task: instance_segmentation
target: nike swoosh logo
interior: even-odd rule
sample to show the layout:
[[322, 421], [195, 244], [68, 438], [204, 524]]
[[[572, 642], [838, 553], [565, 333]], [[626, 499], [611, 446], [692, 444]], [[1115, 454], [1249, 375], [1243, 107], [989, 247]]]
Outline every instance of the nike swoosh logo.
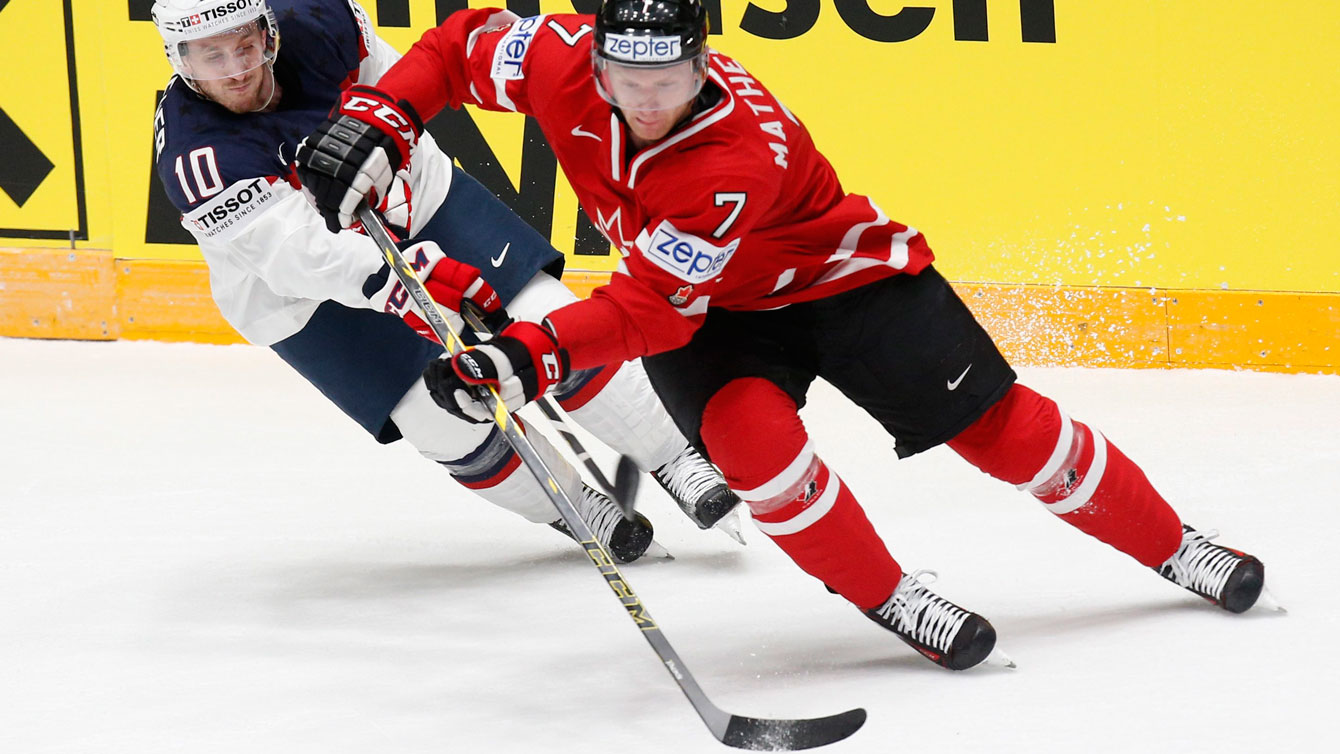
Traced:
[[956, 390], [972, 367], [971, 362], [966, 369], [959, 375], [957, 379], [947, 382], [947, 387], [950, 392]]
[[507, 254], [510, 247], [510, 242], [508, 242], [502, 251], [498, 256], [491, 258], [492, 265], [496, 268], [501, 266]]
[[281, 141], [278, 147], [277, 152], [280, 163], [287, 167], [289, 163], [285, 158], [283, 153], [284, 149], [285, 143]]
[[592, 132], [586, 131], [579, 126], [573, 128], [571, 132], [573, 136], [581, 136], [594, 139], [598, 141], [602, 141], [601, 137]]

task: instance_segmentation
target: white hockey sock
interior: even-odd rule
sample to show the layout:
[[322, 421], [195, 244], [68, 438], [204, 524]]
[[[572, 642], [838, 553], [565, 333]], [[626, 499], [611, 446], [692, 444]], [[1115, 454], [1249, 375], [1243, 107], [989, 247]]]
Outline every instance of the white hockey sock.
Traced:
[[[560, 519], [558, 511], [550, 501], [544, 489], [532, 473], [522, 463], [513, 463], [509, 473], [493, 480], [489, 486], [473, 487], [474, 492], [494, 504], [518, 514], [535, 523], [551, 523]], [[582, 493], [583, 483], [577, 471], [559, 454], [542, 434], [536, 431], [528, 431], [526, 437], [554, 475], [557, 482], [572, 501], [577, 501]], [[506, 445], [505, 439], [499, 431], [495, 436]]]
[[688, 445], [688, 441], [676, 426], [653, 389], [640, 361], [622, 363], [616, 373], [603, 388], [578, 408], [565, 410], [571, 418], [609, 447], [632, 458], [643, 471], [653, 471], [672, 460]]
[[[653, 390], [640, 361], [624, 363], [604, 387], [577, 409], [564, 409], [572, 419], [609, 447], [632, 458], [643, 471], [653, 471], [675, 458], [688, 444]], [[508, 312], [518, 319], [539, 322], [551, 311], [576, 301], [576, 296], [559, 281], [544, 273], [537, 273], [507, 306]]]

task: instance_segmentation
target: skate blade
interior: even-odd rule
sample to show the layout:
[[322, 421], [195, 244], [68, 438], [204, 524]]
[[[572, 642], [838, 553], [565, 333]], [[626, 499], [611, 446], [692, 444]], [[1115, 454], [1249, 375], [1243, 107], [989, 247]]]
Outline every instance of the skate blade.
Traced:
[[719, 530], [743, 546], [748, 545], [742, 535], [741, 527], [738, 509], [734, 509], [721, 518], [712, 528]]
[[997, 645], [988, 656], [978, 666], [988, 666], [1013, 670], [1017, 668], [1016, 662]]
[[1262, 591], [1252, 609], [1278, 613], [1287, 614], [1288, 610], [1281, 604], [1277, 600], [1267, 587], [1263, 587]]
[[639, 560], [654, 559], [675, 560], [674, 556], [657, 541], [654, 539]]

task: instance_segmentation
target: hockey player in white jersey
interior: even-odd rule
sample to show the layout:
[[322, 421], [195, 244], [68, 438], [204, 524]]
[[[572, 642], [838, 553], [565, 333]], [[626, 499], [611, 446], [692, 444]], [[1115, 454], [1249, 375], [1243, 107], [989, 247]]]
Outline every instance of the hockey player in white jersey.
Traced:
[[[381, 443], [405, 437], [422, 455], [445, 466], [457, 481], [499, 506], [566, 532], [556, 511], [495, 426], [472, 423], [444, 412], [433, 403], [420, 376], [426, 364], [443, 354], [409, 307], [408, 297], [370, 240], [358, 232], [328, 227], [302, 193], [292, 162], [299, 141], [325, 118], [344, 92], [375, 81], [400, 55], [374, 33], [364, 10], [353, 0], [156, 0], [151, 11], [174, 71], [154, 119], [157, 173], [210, 267], [212, 293], [224, 317], [251, 343], [268, 346]], [[533, 321], [576, 299], [558, 279], [564, 258], [484, 187], [455, 167], [427, 133], [404, 144], [410, 159], [379, 206], [430, 291], [471, 290], [499, 325], [509, 316]], [[657, 478], [701, 529], [716, 524], [738, 501], [715, 469], [693, 450], [666, 413], [639, 364], [576, 373], [555, 395], [573, 419]], [[640, 558], [652, 541], [652, 528], [644, 516], [625, 522], [615, 504], [590, 486], [536, 432], [528, 435], [602, 542], [623, 562]]]

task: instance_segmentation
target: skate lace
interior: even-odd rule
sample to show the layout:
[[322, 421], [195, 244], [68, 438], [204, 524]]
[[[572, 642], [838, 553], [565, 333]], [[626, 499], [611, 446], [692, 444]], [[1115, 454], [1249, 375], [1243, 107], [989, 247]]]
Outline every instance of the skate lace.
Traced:
[[575, 502], [577, 510], [599, 542], [609, 548], [615, 527], [623, 518], [622, 512], [608, 497], [588, 485], [583, 485], [583, 492]]
[[947, 652], [959, 629], [971, 613], [937, 595], [924, 586], [936, 580], [936, 571], [919, 570], [905, 576], [889, 600], [877, 610], [878, 615], [885, 619], [895, 630], [941, 652]]
[[1232, 572], [1241, 559], [1238, 555], [1209, 541], [1219, 535], [1214, 529], [1204, 532], [1188, 529], [1184, 534], [1179, 550], [1164, 564], [1164, 570], [1169, 570], [1176, 583], [1191, 590], [1217, 599]]
[[710, 464], [691, 446], [687, 446], [676, 457], [659, 468], [654, 473], [655, 478], [676, 500], [682, 506], [692, 511], [701, 499], [714, 489], [722, 484], [722, 480], [714, 467]]

